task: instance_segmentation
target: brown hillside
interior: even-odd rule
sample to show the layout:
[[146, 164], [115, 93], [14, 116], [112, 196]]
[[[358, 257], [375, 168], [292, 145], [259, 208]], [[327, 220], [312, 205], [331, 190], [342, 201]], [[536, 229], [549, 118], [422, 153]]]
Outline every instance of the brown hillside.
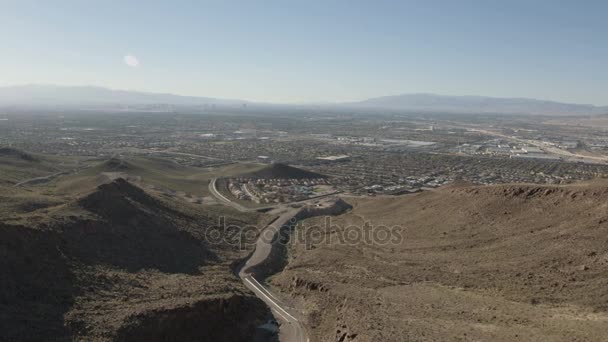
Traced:
[[211, 250], [188, 232], [181, 229], [182, 225], [187, 226], [188, 220], [192, 218], [168, 207], [139, 188], [120, 178], [110, 183], [101, 185], [93, 192], [78, 201], [78, 205], [90, 212], [99, 215], [100, 220], [77, 220], [62, 226], [62, 233], [68, 241], [69, 252], [84, 261], [109, 264], [132, 271], [151, 268], [167, 272], [175, 272], [195, 274], [199, 272], [198, 267], [218, 258]]
[[119, 178], [111, 182], [99, 185], [95, 191], [78, 200], [78, 204], [85, 209], [109, 220], [114, 221], [126, 221], [133, 220], [134, 216], [145, 214], [151, 217], [157, 216], [160, 218], [164, 212], [169, 212], [173, 214], [179, 214], [179, 212], [168, 208], [159, 201], [146, 193], [140, 188], [130, 183], [122, 178]]
[[[45, 340], [62, 341], [72, 340], [101, 341], [164, 341], [168, 339], [184, 341], [209, 340], [246, 341], [268, 313], [265, 304], [247, 291], [231, 269], [231, 265], [243, 255], [237, 246], [222, 241], [210, 245], [204, 239], [205, 231], [217, 223], [219, 214], [184, 203], [158, 199], [123, 179], [118, 179], [110, 183], [101, 185], [81, 198], [46, 210], [13, 216], [12, 221], [22, 225], [0, 223], [0, 304], [0, 325], [2, 329], [2, 340], [19, 341], [38, 341], [43, 335]], [[228, 225], [243, 226], [257, 220], [256, 214], [248, 214], [246, 222], [242, 220], [244, 213], [235, 217], [228, 211], [222, 213]]]
[[[310, 323], [318, 339], [342, 341], [458, 341], [462, 340], [523, 341], [604, 341], [608, 319], [608, 293], [606, 289], [608, 270], [608, 188], [603, 181], [584, 185], [563, 186], [512, 185], [477, 187], [460, 185], [400, 198], [348, 199], [354, 206], [353, 211], [334, 219], [332, 229], [326, 233], [326, 241], [351, 225], [361, 225], [368, 220], [372, 225], [401, 226], [403, 241], [385, 245], [362, 243], [347, 245], [335, 239], [329, 243], [315, 242], [307, 250], [302, 243], [292, 246], [292, 259], [285, 272], [273, 280], [283, 290], [306, 300]], [[325, 223], [320, 219], [306, 220], [308, 226]]]

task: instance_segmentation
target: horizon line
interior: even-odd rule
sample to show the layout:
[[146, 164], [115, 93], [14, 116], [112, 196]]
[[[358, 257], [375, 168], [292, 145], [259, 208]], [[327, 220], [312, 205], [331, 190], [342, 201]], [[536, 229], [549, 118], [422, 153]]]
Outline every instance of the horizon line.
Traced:
[[151, 91], [134, 89], [116, 88], [109, 86], [86, 84], [71, 85], [52, 83], [22, 83], [20, 84], [0, 85], [0, 88], [7, 88], [30, 87], [36, 86], [45, 87], [70, 88], [94, 88], [112, 91], [128, 92], [152, 95], [166, 95], [190, 98], [207, 98], [216, 100], [231, 101], [238, 101], [250, 103], [277, 105], [330, 105], [353, 104], [373, 99], [414, 95], [425, 95], [443, 97], [457, 97], [461, 98], [472, 97], [496, 99], [518, 99], [540, 101], [571, 105], [592, 106], [598, 108], [608, 107], [608, 104], [602, 105], [591, 103], [568, 102], [559, 100], [520, 96], [496, 96], [472, 94], [444, 94], [433, 92], [415, 92], [373, 96], [360, 99], [345, 101], [326, 101], [328, 100], [283, 102], [279, 101], [263, 101], [229, 97], [220, 97], [201, 95], [180, 94], [168, 91]]

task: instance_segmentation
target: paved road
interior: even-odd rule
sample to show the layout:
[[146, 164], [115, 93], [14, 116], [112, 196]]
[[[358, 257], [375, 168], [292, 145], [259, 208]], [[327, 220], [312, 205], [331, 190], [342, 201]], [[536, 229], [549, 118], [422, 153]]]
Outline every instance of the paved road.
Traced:
[[267, 209], [273, 209], [277, 207], [277, 206], [256, 207], [252, 208], [248, 208], [242, 205], [231, 200], [222, 194], [217, 188], [217, 178], [215, 178], [210, 181], [209, 186], [209, 190], [211, 194], [223, 204], [230, 206], [239, 211], [244, 212], [250, 212], [262, 210]]
[[309, 339], [306, 330], [299, 320], [292, 314], [294, 310], [280, 301], [252, 276], [246, 276], [248, 277], [242, 278], [246, 286], [251, 290], [270, 307], [274, 317], [280, 322], [279, 332], [279, 340], [285, 342], [309, 342]]
[[223, 204], [230, 206], [242, 212], [251, 211], [250, 209], [232, 201], [220, 193], [218, 189], [217, 188], [217, 178], [215, 178], [210, 181], [209, 186], [209, 190], [211, 194]]
[[276, 209], [280, 214], [278, 218], [264, 229], [257, 241], [254, 252], [242, 268], [239, 274], [245, 285], [251, 290], [270, 307], [273, 314], [278, 322], [280, 322], [279, 334], [280, 341], [285, 342], [308, 342], [309, 338], [305, 327], [298, 318], [298, 312], [293, 308], [288, 306], [273, 294], [257, 280], [255, 279], [255, 275], [250, 272], [251, 268], [267, 260], [270, 256], [273, 241], [279, 233], [282, 226], [290, 221], [300, 209], [288, 208], [290, 209]]
[[[298, 319], [299, 313], [294, 308], [290, 307], [284, 303], [257, 280], [251, 271], [252, 267], [260, 264], [267, 260], [271, 256], [272, 244], [276, 240], [282, 226], [288, 223], [302, 208], [292, 208], [289, 204], [278, 204], [280, 205], [266, 207], [263, 209], [270, 209], [269, 214], [279, 215], [277, 219], [264, 228], [257, 241], [254, 252], [241, 269], [239, 276], [247, 287], [255, 293], [257, 297], [264, 301], [270, 308], [277, 321], [281, 323], [279, 330], [279, 339], [283, 342], [309, 342], [309, 337], [305, 327], [302, 322]], [[217, 188], [217, 177], [209, 183], [209, 191], [221, 203], [232, 207], [243, 212], [259, 210], [263, 208], [247, 208], [231, 200], [219, 192]], [[300, 203], [313, 202], [318, 200], [322, 197], [335, 195], [338, 191], [318, 196], [314, 198], [298, 201]]]

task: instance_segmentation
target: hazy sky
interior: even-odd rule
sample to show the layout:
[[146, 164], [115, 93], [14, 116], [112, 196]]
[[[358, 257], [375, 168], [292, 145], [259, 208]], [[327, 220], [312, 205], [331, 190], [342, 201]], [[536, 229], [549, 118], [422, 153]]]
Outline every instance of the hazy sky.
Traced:
[[450, 0], [446, 1], [290, 1], [182, 1], [0, 0], [0, 85], [47, 83], [67, 85], [98, 85], [115, 88], [279, 102], [338, 101], [413, 92], [429, 92], [453, 95], [519, 96], [608, 105], [608, 1], [511, 0], [485, 1]]

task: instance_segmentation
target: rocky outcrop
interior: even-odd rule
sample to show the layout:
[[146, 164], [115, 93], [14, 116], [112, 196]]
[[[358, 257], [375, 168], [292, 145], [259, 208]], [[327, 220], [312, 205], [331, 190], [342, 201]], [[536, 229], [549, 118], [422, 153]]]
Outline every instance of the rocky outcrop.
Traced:
[[312, 291], [327, 292], [328, 290], [327, 285], [320, 282], [314, 281], [294, 276], [288, 288], [291, 291], [300, 290], [304, 289], [306, 291]]

